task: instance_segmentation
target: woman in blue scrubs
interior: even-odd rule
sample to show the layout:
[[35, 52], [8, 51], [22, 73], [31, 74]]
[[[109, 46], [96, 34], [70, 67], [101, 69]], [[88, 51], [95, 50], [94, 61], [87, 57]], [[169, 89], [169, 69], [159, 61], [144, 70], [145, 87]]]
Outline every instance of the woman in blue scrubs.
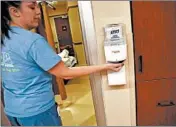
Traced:
[[60, 78], [69, 79], [101, 71], [108, 70], [119, 71], [123, 65], [123, 63], [115, 64], [108, 64], [92, 66], [88, 66], [68, 68], [65, 66], [61, 59], [53, 50], [49, 45], [45, 38], [38, 34], [30, 31], [31, 29], [36, 28], [39, 24], [40, 19], [41, 15], [40, 9], [35, 1], [1, 1], [1, 45], [1, 63], [2, 81], [2, 85], [4, 92], [5, 112], [8, 118], [12, 125], [17, 126], [61, 126], [62, 124], [60, 117], [57, 112], [55, 103], [54, 96], [52, 89], [52, 74]]

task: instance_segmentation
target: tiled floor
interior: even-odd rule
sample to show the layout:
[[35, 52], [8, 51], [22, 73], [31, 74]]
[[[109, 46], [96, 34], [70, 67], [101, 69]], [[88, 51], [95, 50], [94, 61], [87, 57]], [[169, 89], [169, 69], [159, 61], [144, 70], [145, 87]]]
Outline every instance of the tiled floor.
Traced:
[[[92, 96], [89, 79], [86, 75], [85, 77], [78, 78], [76, 79], [70, 80], [66, 86], [66, 89], [68, 97], [67, 100], [63, 101], [63, 103], [60, 107], [59, 111], [62, 119], [63, 125], [64, 126], [94, 126], [98, 125], [96, 123], [95, 112], [93, 103]], [[57, 96], [55, 97], [57, 102], [60, 103], [60, 98], [61, 97]]]

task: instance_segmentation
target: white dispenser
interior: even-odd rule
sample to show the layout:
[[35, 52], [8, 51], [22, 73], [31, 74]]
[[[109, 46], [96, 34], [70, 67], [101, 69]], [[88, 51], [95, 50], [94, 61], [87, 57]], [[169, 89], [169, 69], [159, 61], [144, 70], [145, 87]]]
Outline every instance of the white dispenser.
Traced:
[[[116, 63], [123, 62], [127, 57], [127, 49], [126, 38], [124, 32], [123, 24], [110, 24], [105, 27], [105, 34], [104, 47], [106, 60], [107, 62]], [[122, 85], [126, 84], [126, 79], [125, 68], [125, 64], [119, 72], [108, 71], [108, 79], [109, 85]]]

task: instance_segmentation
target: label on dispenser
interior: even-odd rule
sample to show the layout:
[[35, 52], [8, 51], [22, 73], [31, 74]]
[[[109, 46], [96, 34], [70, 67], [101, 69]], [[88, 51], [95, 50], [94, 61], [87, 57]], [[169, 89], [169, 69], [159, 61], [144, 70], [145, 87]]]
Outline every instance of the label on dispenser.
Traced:
[[123, 38], [122, 26], [121, 25], [111, 24], [109, 26], [108, 24], [105, 28], [105, 31], [106, 35], [104, 36], [106, 36], [105, 40], [115, 40], [121, 38]]

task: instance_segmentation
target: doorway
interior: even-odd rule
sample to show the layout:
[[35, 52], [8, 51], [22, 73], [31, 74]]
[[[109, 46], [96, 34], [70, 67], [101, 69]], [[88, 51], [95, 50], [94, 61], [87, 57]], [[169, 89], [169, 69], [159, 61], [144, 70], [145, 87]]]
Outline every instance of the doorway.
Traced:
[[[51, 23], [52, 28], [54, 37], [56, 42], [58, 43], [59, 55], [61, 55], [62, 59], [65, 63], [65, 65], [69, 67], [80, 66], [88, 65], [87, 61], [86, 60], [86, 56], [84, 47], [85, 47], [81, 28], [78, 5], [72, 6], [71, 8], [67, 8], [67, 4], [63, 2], [59, 2], [55, 3], [55, 8], [56, 8], [55, 12], [49, 10], [48, 12]], [[61, 100], [59, 95], [56, 95], [55, 98], [56, 102], [60, 105], [58, 110], [60, 113], [63, 122], [63, 126], [96, 126], [97, 124], [96, 117], [93, 100], [92, 93], [92, 91], [90, 83], [89, 76], [84, 76], [82, 77], [65, 81], [65, 85], [67, 94], [67, 99], [63, 101]], [[75, 64], [71, 64], [71, 63], [74, 58]]]
[[69, 20], [67, 15], [61, 15], [63, 16], [55, 17], [54, 18], [55, 25], [57, 37], [59, 43], [57, 44], [59, 44], [58, 48], [59, 46], [59, 51], [61, 52], [65, 49], [69, 51], [69, 55], [72, 56], [76, 55], [74, 53], [72, 38], [70, 29]]
[[131, 3], [133, 32], [134, 34], [135, 63], [136, 90], [137, 106], [137, 125], [141, 126], [172, 125], [176, 125], [176, 96], [175, 92], [176, 88], [176, 68], [174, 67], [176, 64], [176, 49], [175, 51], [176, 43], [176, 35], [175, 37], [176, 29], [176, 2], [172, 1], [155, 2], [147, 1], [143, 2], [135, 1]]

